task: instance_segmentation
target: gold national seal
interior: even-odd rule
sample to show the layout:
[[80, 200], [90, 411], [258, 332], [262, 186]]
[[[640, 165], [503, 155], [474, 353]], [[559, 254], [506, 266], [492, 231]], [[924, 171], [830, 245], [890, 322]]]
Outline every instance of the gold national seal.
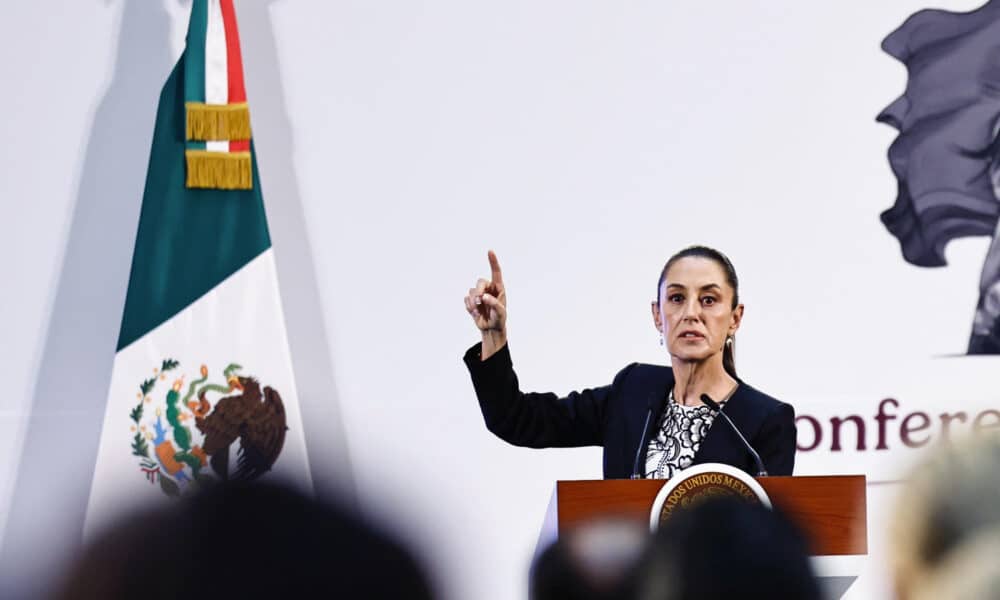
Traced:
[[762, 499], [763, 491], [756, 482], [747, 475], [724, 465], [711, 465], [725, 470], [691, 469], [689, 474], [682, 473], [665, 484], [654, 505], [653, 524], [661, 523], [667, 519], [676, 511], [718, 496], [735, 496], [756, 504], [769, 504], [765, 494]]

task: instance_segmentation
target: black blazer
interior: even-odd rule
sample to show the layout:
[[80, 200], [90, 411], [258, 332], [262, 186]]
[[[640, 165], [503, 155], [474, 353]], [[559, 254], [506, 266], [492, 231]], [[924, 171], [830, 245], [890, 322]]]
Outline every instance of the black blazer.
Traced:
[[[520, 391], [507, 345], [483, 362], [480, 358], [481, 343], [467, 350], [464, 360], [470, 372], [487, 428], [499, 437], [514, 445], [536, 448], [555, 447], [604, 446], [603, 471], [605, 479], [630, 478], [638, 448], [645, 447], [660, 421], [673, 380], [672, 368], [638, 363], [630, 364], [619, 372], [611, 385], [574, 392], [561, 398], [551, 393], [525, 393]], [[793, 408], [741, 382], [723, 409], [760, 455], [770, 475], [792, 475], [796, 448], [796, 428]], [[728, 464], [756, 476], [756, 464], [736, 435], [721, 418], [716, 418], [695, 455], [693, 464], [713, 462]], [[655, 411], [648, 432], [643, 436], [643, 426], [650, 404]], [[644, 452], [640, 462], [640, 474], [646, 470]]]

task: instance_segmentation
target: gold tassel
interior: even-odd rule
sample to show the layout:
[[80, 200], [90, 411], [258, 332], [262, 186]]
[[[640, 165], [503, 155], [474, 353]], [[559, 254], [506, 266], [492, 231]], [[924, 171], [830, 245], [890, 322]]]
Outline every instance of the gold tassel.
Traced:
[[251, 138], [250, 118], [247, 102], [222, 105], [215, 105], [193, 102], [186, 102], [186, 139], [198, 141], [247, 140]]
[[253, 178], [251, 152], [217, 152], [202, 150], [186, 150], [187, 175], [186, 184], [188, 188], [202, 188], [236, 190], [248, 190], [253, 188]]

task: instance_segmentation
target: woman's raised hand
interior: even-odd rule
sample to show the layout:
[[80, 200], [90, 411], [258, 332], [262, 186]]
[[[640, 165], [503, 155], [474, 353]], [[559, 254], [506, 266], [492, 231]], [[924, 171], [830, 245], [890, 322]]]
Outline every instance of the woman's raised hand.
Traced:
[[470, 288], [465, 300], [466, 309], [481, 332], [483, 340], [481, 358], [486, 359], [506, 344], [507, 299], [500, 266], [495, 253], [491, 249], [488, 254], [491, 271], [491, 277], [490, 281], [480, 278], [475, 287]]

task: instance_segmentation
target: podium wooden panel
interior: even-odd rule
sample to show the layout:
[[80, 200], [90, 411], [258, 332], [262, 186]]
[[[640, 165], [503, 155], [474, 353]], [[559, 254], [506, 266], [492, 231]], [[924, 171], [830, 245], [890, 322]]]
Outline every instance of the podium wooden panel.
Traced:
[[[867, 538], [866, 477], [861, 475], [838, 476], [761, 477], [757, 479], [773, 502], [778, 507], [805, 532], [810, 541], [813, 555], [867, 555]], [[544, 529], [556, 534], [588, 520], [616, 516], [648, 523], [655, 496], [664, 484], [665, 480], [596, 480], [592, 481], [557, 481]]]

